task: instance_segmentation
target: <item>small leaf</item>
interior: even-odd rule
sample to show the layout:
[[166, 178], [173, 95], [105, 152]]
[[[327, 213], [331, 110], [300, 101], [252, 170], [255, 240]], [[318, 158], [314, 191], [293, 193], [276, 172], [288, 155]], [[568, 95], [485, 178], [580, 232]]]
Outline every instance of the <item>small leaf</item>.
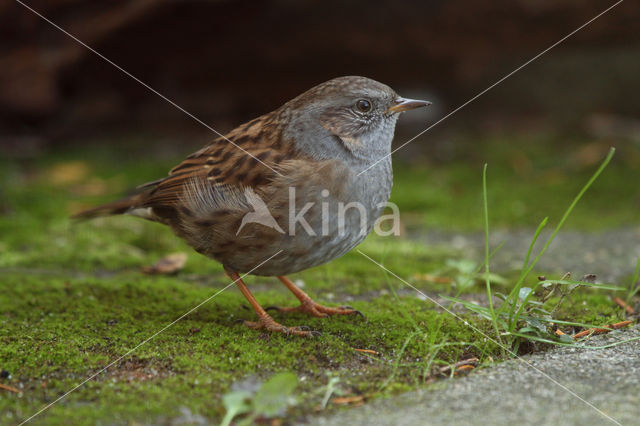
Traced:
[[292, 394], [298, 384], [298, 379], [296, 375], [292, 373], [280, 373], [275, 375], [265, 382], [253, 398], [253, 406], [254, 414], [261, 415], [265, 417], [272, 417], [283, 414], [287, 407], [292, 401]]
[[247, 391], [235, 391], [224, 395], [222, 399], [226, 412], [225, 416], [221, 422], [221, 426], [228, 426], [237, 415], [246, 413], [250, 411], [250, 406], [247, 400], [251, 397], [251, 393]]
[[522, 287], [519, 292], [519, 300], [524, 301], [527, 297], [532, 291], [532, 289], [528, 287]]
[[328, 402], [333, 393], [337, 393], [336, 390], [337, 392], [336, 386], [337, 386], [339, 382], [339, 378], [337, 377], [331, 377], [328, 382], [326, 386], [326, 390], [321, 404], [322, 409], [325, 409]]
[[446, 261], [446, 265], [464, 274], [471, 274], [475, 271], [476, 267], [476, 263], [474, 261], [467, 259], [449, 259]]
[[547, 327], [545, 323], [541, 320], [536, 318], [527, 318], [525, 321], [528, 325], [534, 327], [540, 331], [547, 333]]
[[504, 294], [499, 292], [495, 292], [495, 297], [496, 297], [504, 301], [506, 301], [508, 297], [508, 296]]
[[526, 326], [528, 327], [523, 327], [518, 330], [518, 333], [521, 333], [526, 335], [530, 333], [535, 334], [533, 335], [538, 335], [540, 334], [540, 330], [534, 327], [530, 327]]
[[565, 343], [574, 343], [574, 338], [571, 336], [567, 334], [563, 334], [563, 335], [558, 336], [558, 340]]
[[[489, 273], [488, 277], [490, 282], [493, 284], [508, 284], [508, 280], [505, 278], [497, 274], [493, 273]], [[485, 280], [487, 275], [484, 273], [479, 273], [476, 278], [476, 279], [484, 281]]]
[[535, 307], [531, 309], [527, 312], [532, 313], [537, 312], [543, 314], [544, 317], [545, 315], [545, 319], [551, 319], [550, 314], [551, 313], [541, 308]]
[[147, 266], [142, 268], [142, 271], [147, 274], [166, 274], [166, 275], [175, 273], [182, 269], [185, 265], [187, 260], [187, 254], [183, 253], [174, 253], [166, 256], [161, 259], [152, 266]]

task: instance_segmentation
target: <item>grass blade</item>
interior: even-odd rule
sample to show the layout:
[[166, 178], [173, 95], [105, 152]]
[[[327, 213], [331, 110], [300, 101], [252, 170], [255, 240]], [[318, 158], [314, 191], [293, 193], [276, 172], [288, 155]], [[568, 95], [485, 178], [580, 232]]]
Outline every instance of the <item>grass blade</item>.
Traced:
[[633, 277], [629, 287], [629, 290], [627, 295], [626, 302], [628, 304], [630, 303], [632, 298], [640, 291], [640, 286], [637, 285], [640, 278], [640, 257], [638, 259]]
[[482, 182], [483, 190], [483, 208], [484, 220], [485, 242], [485, 283], [489, 307], [489, 311], [493, 325], [496, 337], [501, 347], [502, 345], [500, 333], [497, 322], [497, 317], [493, 307], [492, 293], [491, 290], [490, 273], [489, 260], [490, 256], [489, 243], [489, 233], [488, 210], [487, 183], [486, 182], [487, 168], [488, 166], [485, 162], [483, 169], [483, 178]]
[[[548, 248], [566, 221], [577, 204], [584, 194], [591, 186], [604, 170], [611, 160], [615, 152], [615, 148], [611, 147], [607, 155], [601, 165], [591, 177], [571, 203], [567, 209], [556, 227], [541, 251], [522, 274], [515, 287], [521, 286], [524, 281], [531, 271]], [[509, 332], [513, 332], [517, 324], [519, 316], [526, 305], [526, 303], [533, 293], [532, 291], [529, 296], [523, 301], [515, 315], [510, 322]]]

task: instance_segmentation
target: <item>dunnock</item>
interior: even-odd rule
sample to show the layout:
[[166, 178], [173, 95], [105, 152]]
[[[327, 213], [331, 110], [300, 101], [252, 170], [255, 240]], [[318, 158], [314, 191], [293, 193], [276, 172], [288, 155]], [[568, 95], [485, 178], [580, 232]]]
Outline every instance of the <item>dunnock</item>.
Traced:
[[[240, 277], [239, 273], [278, 277], [302, 303], [296, 308], [275, 308], [283, 312], [300, 311], [319, 317], [340, 314], [360, 314], [350, 307], [326, 307], [315, 302], [285, 275], [325, 263], [348, 252], [368, 235], [389, 197], [392, 185], [391, 146], [397, 118], [401, 112], [429, 105], [429, 102], [401, 98], [388, 86], [364, 77], [351, 76], [337, 78], [314, 87], [274, 111], [243, 124], [189, 156], [164, 178], [141, 186], [138, 193], [127, 198], [79, 213], [75, 217], [88, 218], [103, 215], [130, 214], [166, 224], [199, 252], [220, 262], [229, 276], [233, 279], [258, 315], [259, 322], [244, 321], [249, 327], [300, 335], [314, 334], [303, 327], [286, 327], [278, 323], [261, 307]], [[357, 175], [375, 163], [365, 174]]]

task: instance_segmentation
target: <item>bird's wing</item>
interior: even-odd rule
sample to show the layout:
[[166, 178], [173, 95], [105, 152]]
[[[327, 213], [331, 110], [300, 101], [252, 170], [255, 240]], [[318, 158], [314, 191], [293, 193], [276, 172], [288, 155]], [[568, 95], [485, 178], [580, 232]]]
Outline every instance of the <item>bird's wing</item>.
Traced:
[[224, 138], [219, 138], [200, 150], [192, 154], [170, 171], [167, 177], [141, 186], [147, 190], [140, 207], [151, 207], [159, 213], [171, 216], [183, 198], [190, 182], [196, 181], [216, 187], [216, 192], [234, 194], [247, 186], [258, 193], [278, 176], [280, 164], [295, 156], [289, 144], [284, 144], [280, 135], [268, 134], [263, 129], [267, 115], [247, 123], [235, 129]]

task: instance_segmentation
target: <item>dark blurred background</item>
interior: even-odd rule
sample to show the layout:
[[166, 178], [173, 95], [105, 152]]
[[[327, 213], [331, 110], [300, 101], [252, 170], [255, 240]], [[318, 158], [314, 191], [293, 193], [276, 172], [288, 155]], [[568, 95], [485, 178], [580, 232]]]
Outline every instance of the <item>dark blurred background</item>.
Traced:
[[[427, 98], [435, 102], [429, 113], [408, 115], [399, 129], [410, 137], [610, 6], [614, 1], [588, 0], [487, 0], [356, 1], [188, 1], [166, 0], [91, 1], [81, 0], [26, 0], [27, 4], [220, 132], [226, 132], [242, 122], [273, 109], [317, 83], [342, 75], [364, 75], [388, 84], [404, 96]], [[63, 146], [117, 138], [130, 133], [143, 134], [149, 142], [165, 138], [183, 140], [198, 146], [213, 136], [210, 131], [13, 0], [0, 0], [0, 153], [8, 158], [42, 154]], [[640, 139], [640, 2], [626, 1], [422, 137], [437, 139], [448, 132], [509, 131], [609, 135]]]

